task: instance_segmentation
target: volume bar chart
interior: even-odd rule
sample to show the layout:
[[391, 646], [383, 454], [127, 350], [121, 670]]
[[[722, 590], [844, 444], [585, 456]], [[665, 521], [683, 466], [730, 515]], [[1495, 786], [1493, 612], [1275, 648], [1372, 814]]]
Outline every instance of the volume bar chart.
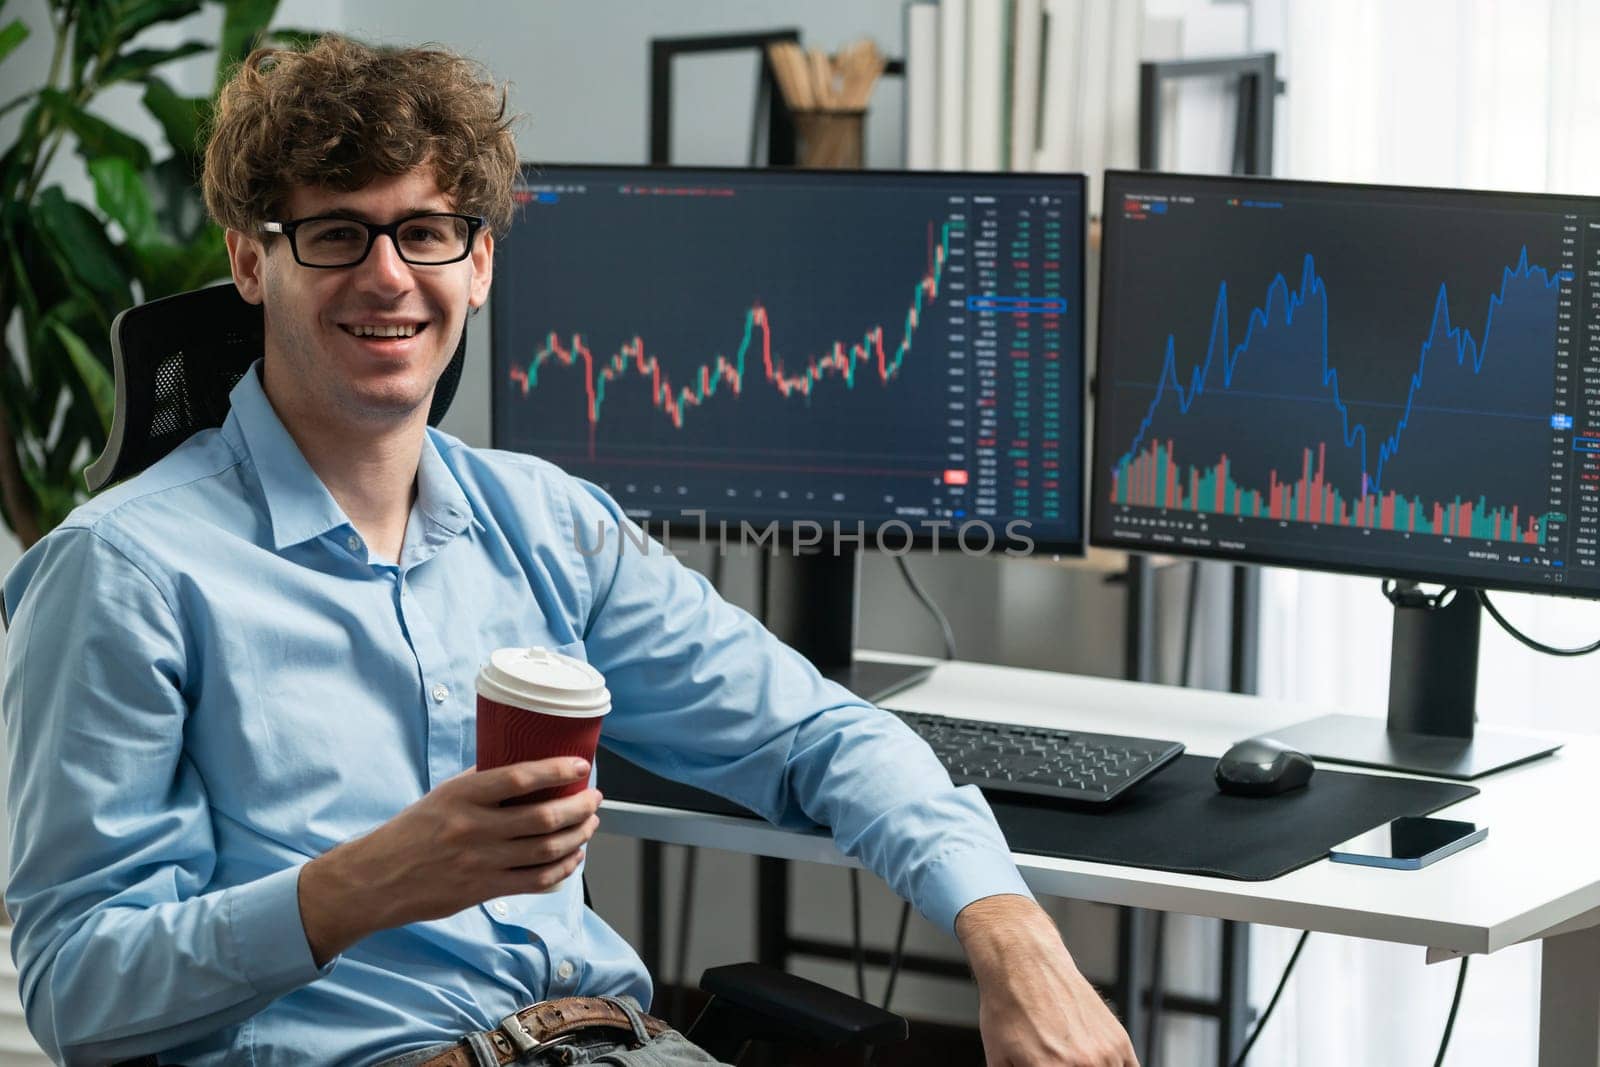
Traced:
[[1113, 475], [1111, 497], [1116, 504], [1334, 526], [1367, 528], [1543, 545], [1547, 524], [1567, 517], [1559, 512], [1520, 519], [1518, 506], [1493, 507], [1482, 495], [1475, 501], [1426, 502], [1390, 491], [1362, 496], [1352, 502], [1325, 480], [1326, 443], [1319, 443], [1315, 455], [1305, 448], [1299, 478], [1285, 483], [1273, 470], [1266, 490], [1242, 487], [1231, 477], [1227, 455], [1207, 469], [1188, 467], [1186, 474], [1172, 458], [1172, 442], [1152, 442], [1136, 459], [1125, 458]]

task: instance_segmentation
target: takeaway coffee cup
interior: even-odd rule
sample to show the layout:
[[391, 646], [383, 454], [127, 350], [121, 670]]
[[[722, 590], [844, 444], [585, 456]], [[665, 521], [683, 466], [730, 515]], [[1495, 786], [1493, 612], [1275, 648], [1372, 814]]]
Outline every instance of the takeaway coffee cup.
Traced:
[[[610, 697], [603, 676], [588, 663], [541, 647], [513, 648], [495, 650], [477, 675], [477, 768], [485, 770], [515, 762], [561, 757], [578, 757], [593, 763], [603, 717], [610, 709]], [[576, 794], [587, 788], [587, 782], [579, 781], [519, 797], [506, 803], [524, 804]]]

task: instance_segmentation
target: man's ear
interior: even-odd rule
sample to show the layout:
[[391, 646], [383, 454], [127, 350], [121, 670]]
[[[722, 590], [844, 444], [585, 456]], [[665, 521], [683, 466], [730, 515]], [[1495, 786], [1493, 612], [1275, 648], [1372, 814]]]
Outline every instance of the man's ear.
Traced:
[[470, 256], [473, 270], [469, 297], [469, 306], [474, 310], [481, 308], [488, 298], [492, 281], [494, 240], [492, 234], [486, 230], [478, 239]]
[[264, 302], [265, 282], [265, 249], [258, 238], [230, 228], [225, 233], [225, 242], [230, 261], [231, 272], [236, 287], [243, 299], [249, 303], [258, 305]]

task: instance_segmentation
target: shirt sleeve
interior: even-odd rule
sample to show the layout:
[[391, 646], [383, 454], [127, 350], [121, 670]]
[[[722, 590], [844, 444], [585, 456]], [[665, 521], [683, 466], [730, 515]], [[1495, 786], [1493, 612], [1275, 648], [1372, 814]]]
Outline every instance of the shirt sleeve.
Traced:
[[[643, 534], [603, 491], [580, 481], [573, 516], [595, 554], [587, 560], [594, 594], [584, 637], [588, 658], [605, 676], [614, 701], [602, 732], [608, 745], [643, 767], [741, 803], [779, 826], [796, 829], [826, 827], [841, 851], [863, 863], [936, 925], [952, 933], [958, 911], [976, 899], [1005, 892], [1030, 896], [986, 801], [974, 786], [956, 788], [927, 745], [898, 719], [823, 678], [805, 658], [779, 641], [746, 612], [722, 600], [707, 581]], [[594, 541], [599, 530], [607, 532], [603, 550]]]
[[98, 1063], [159, 1052], [248, 1017], [277, 997], [331, 970], [315, 968], [300, 920], [296, 866], [224, 890], [207, 891], [216, 861], [205, 785], [183, 748], [185, 720], [201, 681], [188, 675], [184, 637], [168, 597], [131, 559], [90, 528], [62, 528], [31, 549], [8, 579], [5, 599], [10, 611], [3, 698], [9, 766], [10, 879], [4, 899], [14, 922], [12, 945], [29, 1029], [58, 1064]]

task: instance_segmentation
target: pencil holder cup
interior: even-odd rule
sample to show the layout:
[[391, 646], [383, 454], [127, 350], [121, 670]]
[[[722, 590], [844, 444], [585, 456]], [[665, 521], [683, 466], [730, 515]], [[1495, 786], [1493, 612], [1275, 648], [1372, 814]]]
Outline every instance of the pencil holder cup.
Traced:
[[796, 136], [796, 166], [812, 168], [861, 168], [864, 158], [864, 131], [865, 109], [796, 110], [792, 112]]

